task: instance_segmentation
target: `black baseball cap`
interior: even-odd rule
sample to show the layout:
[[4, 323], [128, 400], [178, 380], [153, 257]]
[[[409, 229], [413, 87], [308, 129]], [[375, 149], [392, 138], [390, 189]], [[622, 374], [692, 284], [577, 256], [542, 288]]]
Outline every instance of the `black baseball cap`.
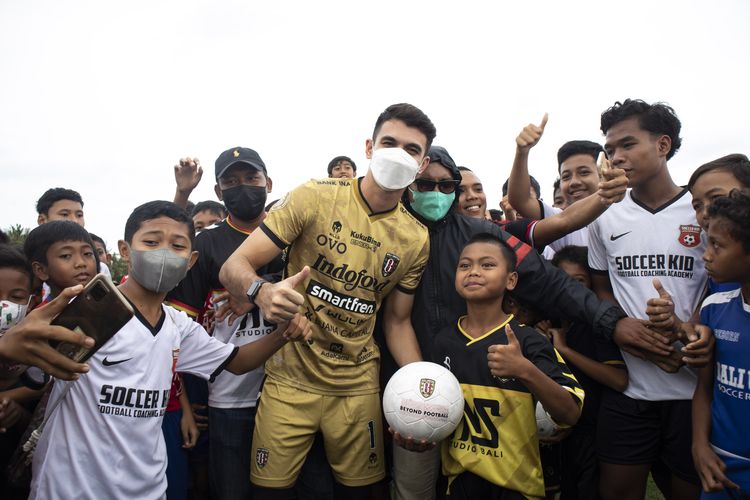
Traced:
[[217, 179], [223, 175], [228, 168], [238, 163], [242, 163], [261, 171], [267, 176], [267, 168], [257, 152], [250, 148], [236, 147], [227, 150], [220, 154], [215, 163], [215, 174]]

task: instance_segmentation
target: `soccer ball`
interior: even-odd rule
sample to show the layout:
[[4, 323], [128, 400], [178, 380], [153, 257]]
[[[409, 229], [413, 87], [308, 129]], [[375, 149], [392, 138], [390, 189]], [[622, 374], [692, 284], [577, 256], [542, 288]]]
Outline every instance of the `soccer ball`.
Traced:
[[536, 407], [536, 421], [538, 432], [538, 437], [545, 438], [552, 436], [560, 427], [554, 422], [541, 403], [542, 402], [537, 402]]
[[684, 236], [683, 237], [683, 241], [685, 245], [689, 246], [693, 246], [696, 242], [696, 238], [693, 234], [689, 234]]
[[392, 429], [406, 438], [411, 437], [415, 440], [425, 440], [429, 442], [439, 442], [451, 434], [462, 420], [464, 403], [463, 391], [458, 381], [450, 371], [438, 364], [427, 362], [415, 362], [406, 365], [397, 371], [387, 383], [383, 397], [383, 409], [386, 420]]

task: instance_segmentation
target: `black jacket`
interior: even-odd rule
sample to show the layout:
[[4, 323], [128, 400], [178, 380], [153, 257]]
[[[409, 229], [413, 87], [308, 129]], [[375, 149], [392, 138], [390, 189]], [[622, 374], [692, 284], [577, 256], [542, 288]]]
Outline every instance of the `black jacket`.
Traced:
[[518, 260], [519, 282], [512, 294], [519, 302], [539, 311], [543, 311], [548, 319], [564, 318], [590, 325], [594, 334], [610, 338], [617, 321], [626, 316], [619, 307], [609, 302], [599, 300], [595, 294], [546, 261], [532, 248], [489, 221], [462, 216], [451, 211], [445, 218], [429, 225], [430, 241], [430, 256], [420, 284], [416, 291], [412, 314], [412, 321], [424, 360], [432, 360], [432, 349], [435, 334], [466, 313], [465, 301], [455, 291], [455, 274], [460, 251], [468, 240], [477, 233], [495, 234], [515, 249]]

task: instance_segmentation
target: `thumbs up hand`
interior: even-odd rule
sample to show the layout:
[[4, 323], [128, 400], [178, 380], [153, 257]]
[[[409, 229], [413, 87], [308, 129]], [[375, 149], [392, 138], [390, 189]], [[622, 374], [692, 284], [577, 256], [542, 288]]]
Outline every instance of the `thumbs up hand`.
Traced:
[[545, 113], [541, 122], [538, 126], [533, 124], [526, 125], [516, 139], [517, 149], [521, 151], [527, 152], [538, 143], [542, 136], [548, 120], [548, 114]]
[[672, 332], [680, 330], [681, 322], [675, 315], [674, 303], [670, 294], [664, 288], [658, 278], [654, 278], [653, 285], [659, 297], [647, 300], [646, 314], [652, 327], [665, 332]]
[[493, 376], [500, 378], [522, 378], [530, 363], [530, 361], [523, 356], [521, 346], [510, 325], [505, 325], [505, 331], [508, 341], [507, 345], [501, 344], [491, 345], [488, 349], [488, 366]]
[[604, 205], [609, 206], [624, 199], [628, 185], [628, 180], [626, 176], [626, 172], [622, 169], [616, 168], [612, 168], [609, 163], [604, 152], [600, 152], [597, 163], [602, 175], [602, 179], [599, 184], [597, 194]]
[[299, 272], [278, 283], [272, 284], [269, 283], [262, 286], [255, 300], [263, 315], [267, 320], [273, 323], [279, 323], [291, 320], [299, 312], [300, 308], [304, 301], [304, 296], [295, 289], [304, 283], [310, 273], [310, 268], [306, 266]]

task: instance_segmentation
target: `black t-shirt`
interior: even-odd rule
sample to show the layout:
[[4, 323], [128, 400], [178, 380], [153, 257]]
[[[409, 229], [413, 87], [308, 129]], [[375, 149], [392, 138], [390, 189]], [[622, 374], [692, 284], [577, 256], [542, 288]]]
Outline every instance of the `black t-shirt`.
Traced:
[[[626, 369], [624, 362], [618, 347], [610, 340], [592, 334], [590, 328], [580, 323], [573, 323], [566, 333], [566, 342], [568, 347], [593, 360]], [[586, 401], [582, 410], [582, 414], [576, 426], [592, 430], [595, 426], [602, 393], [604, 386], [584, 373], [572, 363], [568, 361], [568, 366], [584, 389], [586, 396]]]
[[[206, 229], [196, 236], [193, 247], [199, 253], [197, 261], [177, 287], [168, 294], [167, 301], [172, 306], [184, 311], [197, 320], [210, 302], [212, 293], [226, 290], [219, 280], [219, 273], [222, 266], [233, 252], [241, 245], [250, 233], [241, 230], [234, 226], [228, 218], [211, 227]], [[262, 275], [279, 272], [283, 269], [283, 262], [280, 255], [270, 263], [257, 271], [257, 275]]]

